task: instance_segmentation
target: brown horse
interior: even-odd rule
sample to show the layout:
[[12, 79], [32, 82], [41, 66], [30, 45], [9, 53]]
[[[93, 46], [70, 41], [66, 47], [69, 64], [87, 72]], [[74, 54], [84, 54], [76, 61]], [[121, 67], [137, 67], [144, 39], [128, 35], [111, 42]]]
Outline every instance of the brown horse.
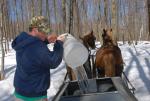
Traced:
[[123, 69], [123, 61], [121, 51], [119, 47], [114, 45], [113, 43], [112, 36], [112, 29], [110, 30], [105, 30], [104, 28], [102, 36], [103, 41], [103, 45], [101, 47], [97, 52], [96, 55], [95, 66], [93, 68], [93, 77], [96, 77], [96, 68], [98, 72], [98, 77], [106, 77], [121, 76]]
[[86, 34], [81, 38], [80, 38], [83, 42], [84, 46], [88, 49], [89, 53], [89, 55], [88, 59], [83, 65], [86, 72], [88, 78], [91, 79], [92, 77], [92, 68], [90, 58], [92, 59], [92, 57], [90, 57], [91, 52], [90, 49], [91, 47], [91, 49], [95, 49], [96, 48], [95, 43], [96, 38], [92, 30], [91, 32], [89, 32]]
[[[88, 49], [90, 55], [90, 50], [89, 48], [94, 49], [95, 49], [96, 46], [95, 45], [96, 36], [95, 38], [93, 31], [89, 31], [91, 32], [88, 32], [84, 35], [82, 35], [84, 36], [79, 38], [82, 40], [84, 46]], [[88, 78], [92, 78], [92, 72], [91, 67], [90, 56], [89, 54], [88, 60], [84, 63], [86, 64], [83, 64], [83, 66], [86, 72]], [[72, 80], [76, 80], [77, 79], [75, 74], [72, 68], [68, 66], [67, 65], [67, 70], [69, 79], [72, 81]]]

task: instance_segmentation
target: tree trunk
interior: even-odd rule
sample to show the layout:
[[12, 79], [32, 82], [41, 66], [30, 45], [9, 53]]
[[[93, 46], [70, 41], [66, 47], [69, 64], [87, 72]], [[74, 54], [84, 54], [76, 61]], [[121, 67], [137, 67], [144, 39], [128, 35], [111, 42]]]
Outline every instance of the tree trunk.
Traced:
[[0, 28], [0, 36], [1, 34], [0, 38], [1, 36], [0, 41], [0, 47], [1, 51], [0, 49], [1, 54], [0, 52], [1, 56], [1, 60], [0, 69], [1, 67], [0, 72], [0, 80], [3, 80], [5, 78], [4, 73], [4, 60], [5, 54], [3, 44], [3, 36], [1, 32], [2, 32], [1, 29], [3, 28]]
[[31, 17], [34, 17], [35, 15], [34, 4], [34, 0], [32, 0], [31, 3]]
[[73, 0], [67, 0], [66, 3], [66, 32], [67, 32], [73, 35], [73, 7], [72, 3], [73, 5]]
[[39, 8], [38, 15], [40, 15], [41, 17], [42, 13], [42, 0], [37, 0], [39, 1], [38, 4], [39, 7], [38, 10]]
[[17, 9], [17, 0], [15, 0], [15, 12], [17, 21], [16, 24], [16, 29], [18, 34], [20, 31], [19, 24], [20, 26], [19, 21], [19, 17]]
[[108, 26], [108, 20], [107, 22], [108, 14], [108, 0], [104, 0], [104, 28], [107, 28]]
[[66, 8], [65, 3], [66, 5], [66, 0], [62, 0], [62, 10], [63, 14], [62, 12], [63, 22], [63, 30], [61, 31], [66, 32], [65, 27], [66, 29]]
[[149, 26], [148, 24], [149, 28], [148, 40], [150, 40], [150, 0], [147, 0], [148, 8], [148, 18], [149, 22], [148, 20], [149, 24]]
[[21, 9], [22, 15], [21, 13], [22, 20], [21, 18], [22, 22], [22, 30], [25, 31], [24, 22], [24, 14], [23, 16], [24, 12], [23, 7], [24, 3], [23, 5], [24, 1], [25, 0], [21, 0]]
[[3, 46], [5, 50], [3, 50], [7, 53], [8, 48], [9, 50], [8, 43], [8, 35], [9, 29], [8, 25], [9, 27], [8, 20], [8, 13], [7, 6], [7, 2], [3, 0], [3, 5], [1, 9], [1, 17], [2, 27], [3, 33], [2, 31], [3, 35], [3, 38], [5, 38], [4, 44], [3, 45], [5, 46]]
[[54, 9], [55, 19], [55, 27], [56, 25], [55, 30], [58, 34], [59, 32], [59, 26], [58, 21], [59, 23], [58, 19], [59, 21], [58, 16], [57, 4], [57, 0], [53, 0], [54, 5]]
[[117, 16], [116, 18], [117, 14], [116, 13], [117, 9], [116, 4], [117, 6], [116, 1], [117, 0], [111, 0], [112, 2], [112, 22], [111, 26], [113, 30], [113, 40], [115, 45], [117, 45], [117, 25], [116, 22], [117, 24], [116, 20]]
[[[2, 12], [0, 12], [0, 22], [1, 20], [0, 25], [0, 52], [1, 56], [0, 60], [1, 58], [0, 71], [0, 80], [3, 80], [4, 78], [4, 58], [5, 56], [3, 44], [3, 32], [2, 34], [3, 30], [2, 32], [3, 28], [3, 24], [2, 15], [3, 17]], [[1, 0], [0, 5], [0, 11], [2, 11], [4, 5], [4, 1], [3, 4]]]
[[49, 27], [51, 28], [51, 24], [50, 26], [51, 22], [50, 11], [49, 4], [49, 0], [46, 0], [46, 12], [49, 23]]
[[75, 37], [78, 38], [79, 38], [81, 32], [79, 31], [80, 27], [79, 18], [80, 20], [79, 15], [79, 11], [78, 7], [77, 0], [74, 0], [73, 7], [74, 12], [73, 10], [74, 21], [73, 19], [74, 25], [74, 29]]

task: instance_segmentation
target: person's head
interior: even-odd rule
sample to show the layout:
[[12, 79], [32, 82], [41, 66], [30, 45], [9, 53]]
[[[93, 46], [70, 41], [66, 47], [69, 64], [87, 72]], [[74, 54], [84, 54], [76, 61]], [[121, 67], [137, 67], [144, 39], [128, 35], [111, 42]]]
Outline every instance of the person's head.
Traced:
[[43, 41], [47, 38], [47, 35], [50, 31], [50, 29], [48, 25], [48, 20], [43, 16], [36, 16], [32, 18], [30, 22], [29, 28], [29, 32], [31, 35], [39, 38]]

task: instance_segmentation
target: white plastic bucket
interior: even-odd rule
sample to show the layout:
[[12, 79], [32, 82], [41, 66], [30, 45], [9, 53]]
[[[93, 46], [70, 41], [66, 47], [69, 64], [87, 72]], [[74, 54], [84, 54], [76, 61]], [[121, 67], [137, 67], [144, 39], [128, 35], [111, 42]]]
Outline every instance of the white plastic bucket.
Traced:
[[84, 45], [82, 44], [71, 35], [67, 33], [66, 34], [66, 38], [63, 46], [64, 48], [64, 61], [65, 61], [67, 65], [74, 69], [77, 67], [82, 65], [87, 61], [88, 57], [88, 51]]

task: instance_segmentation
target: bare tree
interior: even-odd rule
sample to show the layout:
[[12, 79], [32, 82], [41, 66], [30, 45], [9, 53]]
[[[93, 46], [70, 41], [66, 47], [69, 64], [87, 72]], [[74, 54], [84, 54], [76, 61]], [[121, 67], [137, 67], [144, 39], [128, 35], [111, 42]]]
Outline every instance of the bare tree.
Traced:
[[[32, 17], [35, 16], [35, 12], [34, 5], [34, 0], [31, 0], [31, 9]], [[28, 13], [29, 13], [29, 12], [28, 11]]]
[[108, 27], [108, 23], [107, 19], [108, 15], [108, 0], [104, 0], [104, 23], [103, 23], [106, 29]]
[[117, 45], [117, 24], [116, 26], [117, 21], [116, 20], [117, 16], [116, 11], [117, 13], [117, 6], [116, 8], [117, 3], [116, 5], [116, 0], [111, 0], [112, 2], [112, 21], [111, 26], [113, 30], [113, 36], [114, 44]]
[[[100, 33], [101, 35], [102, 28], [107, 28], [111, 27], [113, 28], [114, 40], [118, 40], [118, 39], [126, 41], [127, 39], [131, 44], [132, 42], [130, 41], [137, 41], [138, 39], [142, 40], [146, 40], [148, 37], [150, 40], [150, 32], [148, 35], [147, 33], [148, 25], [150, 22], [150, 1], [148, 0], [4, 0], [4, 7], [2, 11], [3, 11], [3, 16], [4, 16], [3, 20], [4, 24], [4, 34], [3, 38], [6, 39], [4, 45], [4, 49], [6, 52], [9, 48], [8, 45], [8, 41], [12, 40], [21, 30], [27, 31], [29, 21], [33, 16], [38, 15], [45, 15], [47, 16], [49, 20], [50, 26], [53, 30], [59, 32], [57, 33], [64, 32], [69, 32], [75, 36], [76, 37], [80, 36], [79, 35], [79, 34], [84, 33], [88, 30], [93, 29], [94, 32], [99, 34], [97, 36], [101, 37]], [[142, 30], [140, 29], [143, 29], [143, 33], [138, 33]], [[143, 5], [144, 4], [146, 4], [146, 7]], [[147, 23], [148, 21], [147, 20], [149, 19], [149, 23]], [[145, 9], [147, 7], [149, 9]]]
[[73, 34], [73, 0], [67, 0], [66, 3], [66, 32], [68, 32], [72, 34]]
[[2, 26], [0, 26], [0, 53], [1, 51], [0, 55], [1, 53], [1, 58], [0, 71], [0, 80], [3, 80], [4, 78], [4, 60], [5, 54], [3, 44], [3, 37], [2, 30]]
[[58, 13], [57, 4], [57, 0], [53, 0], [54, 9], [55, 19], [56, 28], [55, 29], [57, 30], [54, 30], [58, 33], [59, 33], [59, 29], [58, 26], [59, 28], [58, 21], [59, 23], [58, 19], [59, 21], [58, 17]]
[[[1, 20], [0, 25], [0, 52], [1, 56], [0, 59], [1, 57], [0, 71], [0, 80], [3, 80], [4, 78], [4, 60], [5, 54], [3, 44], [3, 34], [4, 36], [2, 29], [3, 31], [3, 23], [2, 16], [3, 16], [1, 11], [0, 13], [0, 22]], [[4, 5], [4, 1], [0, 1], [0, 9], [2, 12], [2, 9]]]
[[38, 15], [42, 15], [42, 0], [38, 0], [39, 2], [38, 1], [38, 6], [39, 12], [38, 10]]
[[148, 8], [148, 15], [149, 25], [149, 29], [148, 40], [150, 40], [150, 0], [147, 0]]
[[49, 21], [49, 27], [51, 27], [50, 22], [51, 24], [51, 20], [50, 11], [49, 4], [49, 0], [46, 0], [46, 11], [47, 17]]
[[17, 19], [16, 26], [16, 32], [19, 33], [20, 31], [19, 25], [20, 27], [19, 20], [19, 15], [17, 9], [17, 0], [13, 1], [15, 2], [15, 6], [13, 7], [15, 7], [16, 19]]
[[62, 0], [62, 12], [63, 24], [63, 32], [65, 32], [66, 24], [66, 5], [65, 7], [66, 3], [66, 0]]
[[80, 23], [79, 22], [80, 18], [79, 15], [80, 17], [79, 12], [78, 4], [76, 3], [78, 3], [77, 0], [74, 0], [73, 7], [73, 11], [74, 21], [73, 19], [74, 25], [73, 23], [74, 29], [74, 33], [76, 37], [79, 37], [81, 32], [80, 31]]

